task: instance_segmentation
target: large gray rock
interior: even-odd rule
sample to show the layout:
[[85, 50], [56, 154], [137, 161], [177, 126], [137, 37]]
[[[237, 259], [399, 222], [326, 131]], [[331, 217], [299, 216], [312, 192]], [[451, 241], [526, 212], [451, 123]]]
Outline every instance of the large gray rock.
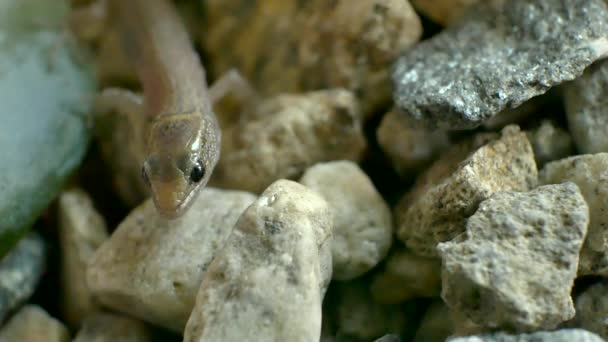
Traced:
[[604, 57], [608, 51], [608, 8], [604, 0], [521, 0], [517, 1], [499, 0], [481, 1], [455, 25], [406, 53], [396, 61], [393, 73], [395, 103], [405, 114], [440, 126], [452, 128], [473, 128], [504, 109], [516, 107], [531, 98], [544, 93], [553, 86], [576, 78], [594, 61]]
[[321, 306], [325, 290], [331, 278], [331, 252], [330, 248], [332, 223], [331, 211], [327, 202], [316, 193], [297, 183], [285, 180], [279, 180], [266, 189], [259, 198], [241, 216], [227, 242], [210, 264], [197, 296], [196, 303], [184, 332], [184, 341], [319, 341], [321, 330]]
[[439, 244], [438, 249], [442, 257], [442, 297], [451, 308], [464, 314], [477, 324], [490, 328], [504, 328], [526, 331], [542, 329], [551, 329], [574, 316], [574, 309], [570, 293], [577, 271], [579, 255], [589, 222], [588, 208], [577, 186], [571, 182], [558, 185], [546, 185], [529, 192], [503, 192], [497, 193], [482, 203], [476, 213], [467, 221], [466, 232], [449, 242]]
[[41, 308], [35, 305], [26, 305], [17, 312], [5, 325], [0, 328], [0, 342], [70, 342], [70, 336], [66, 327], [59, 321], [51, 316]]
[[603, 342], [604, 340], [598, 336], [585, 330], [579, 329], [561, 329], [563, 330], [551, 331], [541, 331], [528, 334], [512, 335], [501, 332], [492, 334], [471, 336], [452, 338], [447, 341], [452, 342]]
[[605, 339], [608, 339], [608, 284], [605, 280], [589, 287], [575, 299], [576, 315], [572, 323], [576, 326], [593, 332]]

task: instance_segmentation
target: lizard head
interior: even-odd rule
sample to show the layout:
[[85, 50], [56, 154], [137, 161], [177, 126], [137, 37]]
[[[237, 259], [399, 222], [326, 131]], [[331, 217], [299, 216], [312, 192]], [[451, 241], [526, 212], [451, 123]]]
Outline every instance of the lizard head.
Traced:
[[220, 131], [215, 121], [211, 119], [205, 119], [198, 113], [194, 113], [166, 115], [159, 116], [150, 126], [147, 155], [143, 163], [142, 172], [145, 181], [149, 184], [155, 206], [161, 215], [168, 218], [175, 218], [181, 216], [185, 210], [189, 208], [199, 192], [207, 183], [219, 158], [220, 140]]

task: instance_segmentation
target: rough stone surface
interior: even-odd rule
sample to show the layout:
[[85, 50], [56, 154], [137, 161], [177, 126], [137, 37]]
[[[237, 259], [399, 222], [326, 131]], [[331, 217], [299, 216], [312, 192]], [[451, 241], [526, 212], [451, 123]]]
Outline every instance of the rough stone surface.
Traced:
[[527, 334], [511, 335], [501, 332], [492, 334], [484, 335], [470, 336], [453, 338], [448, 340], [450, 342], [603, 342], [604, 340], [598, 336], [585, 330], [579, 329], [561, 329], [563, 330], [549, 331], [543, 331]]
[[381, 261], [387, 254], [392, 242], [392, 217], [390, 209], [365, 173], [355, 163], [348, 161], [335, 161], [317, 164], [307, 170], [299, 182], [317, 192], [327, 201], [331, 208], [334, 217], [332, 242], [331, 246], [333, 265], [333, 279], [340, 280], [349, 280], [359, 276], [368, 271]]
[[571, 157], [547, 164], [541, 171], [539, 175], [539, 181], [543, 184], [554, 184], [569, 181], [576, 183], [580, 189], [589, 207], [589, 213], [590, 221], [586, 239], [581, 254], [579, 266], [579, 275], [594, 274], [608, 276], [608, 217], [607, 213], [608, 193], [608, 153], [598, 153]]
[[605, 91], [608, 87], [608, 62], [602, 61], [588, 68], [582, 76], [564, 87], [565, 103], [566, 112], [570, 131], [572, 132], [573, 138], [579, 151], [583, 153], [591, 153], [608, 152], [608, 136], [606, 133], [608, 130], [608, 98]]
[[402, 52], [418, 41], [422, 31], [419, 19], [407, 0], [339, 0], [335, 1], [317, 0], [302, 1], [296, 0], [269, 0], [252, 2], [248, 0], [205, 0], [206, 17], [201, 29], [201, 36], [213, 71], [218, 76], [232, 68], [238, 69], [264, 97], [286, 92], [297, 93], [306, 91], [339, 87], [353, 91], [361, 102], [365, 115], [371, 115], [375, 107], [390, 101], [390, 83], [385, 82], [388, 77], [387, 66]]
[[94, 296], [106, 306], [160, 326], [177, 331], [182, 331], [193, 307], [197, 291], [209, 264], [218, 250], [223, 246], [239, 216], [255, 199], [254, 195], [245, 192], [227, 191], [207, 187], [201, 191], [198, 198], [189, 210], [180, 219], [168, 221], [159, 216], [152, 202], [149, 200], [131, 212], [112, 235], [96, 252], [87, 270], [87, 283]]
[[295, 179], [301, 176], [305, 169], [319, 162], [341, 159], [359, 161], [366, 147], [366, 142], [362, 131], [360, 113], [355, 99], [349, 91], [335, 89], [296, 95], [281, 95], [260, 103], [251, 115], [238, 124], [229, 128], [224, 132], [222, 142], [222, 157], [215, 172], [213, 181], [221, 187], [245, 190], [259, 193], [277, 179]]
[[62, 308], [65, 319], [73, 326], [79, 326], [82, 319], [88, 314], [93, 312], [97, 307], [86, 283], [86, 272], [88, 263], [92, 258], [97, 249], [108, 237], [107, 227], [103, 218], [96, 210], [88, 194], [80, 189], [72, 189], [63, 192], [59, 197], [58, 205], [59, 219], [59, 237], [61, 249], [61, 270]]
[[443, 130], [431, 129], [415, 121], [403, 116], [399, 115], [394, 109], [385, 114], [377, 131], [377, 137], [378, 143], [391, 162], [393, 167], [400, 175], [405, 176], [413, 174], [429, 164], [442, 150], [446, 149], [449, 143], [449, 138], [447, 132]]
[[608, 336], [608, 282], [602, 281], [591, 286], [578, 296], [575, 301], [576, 315], [573, 321], [574, 325], [592, 332], [607, 340]]
[[447, 128], [474, 128], [504, 109], [516, 107], [531, 98], [544, 93], [551, 87], [580, 76], [585, 68], [608, 53], [608, 8], [604, 0], [522, 0], [518, 1], [493, 0], [481, 2], [475, 6], [457, 23], [431, 39], [421, 43], [398, 59], [393, 70], [395, 104], [408, 115]]
[[148, 327], [142, 322], [130, 317], [107, 313], [97, 313], [87, 317], [84, 321], [82, 327], [77, 334], [73, 342], [116, 342], [120, 341], [137, 342], [145, 342], [152, 341], [152, 334]]
[[370, 290], [373, 297], [378, 303], [392, 304], [402, 302], [409, 299], [420, 297], [436, 297], [440, 295], [441, 287], [441, 261], [437, 258], [430, 258], [418, 256], [406, 250], [396, 250], [389, 255], [382, 271], [374, 275]]
[[574, 154], [574, 145], [570, 134], [565, 130], [555, 125], [555, 123], [549, 120], [543, 120], [537, 128], [527, 132], [528, 138], [532, 146], [538, 167], [545, 165], [548, 162], [564, 158]]
[[478, 0], [412, 0], [412, 5], [422, 13], [434, 21], [444, 26], [452, 23], [462, 17], [462, 16], [470, 6], [480, 1]]
[[41, 308], [35, 305], [26, 305], [17, 312], [0, 330], [0, 342], [70, 342], [70, 337], [68, 330], [61, 322], [50, 316]]
[[450, 311], [443, 301], [439, 300], [435, 300], [426, 310], [414, 337], [413, 342], [440, 341], [445, 341], [451, 335], [454, 330], [454, 325], [451, 318]]
[[481, 203], [476, 213], [467, 221], [465, 233], [449, 242], [439, 244], [438, 249], [442, 258], [442, 297], [451, 308], [464, 314], [477, 324], [490, 328], [503, 328], [524, 331], [553, 328], [574, 316], [574, 309], [570, 293], [577, 270], [579, 254], [589, 221], [587, 205], [577, 186], [572, 182], [555, 185], [545, 185], [528, 192], [500, 192]]
[[10, 312], [29, 299], [38, 285], [46, 266], [46, 247], [42, 238], [36, 233], [31, 233], [25, 237], [5, 256], [0, 261], [0, 322], [2, 322]]
[[330, 208], [326, 201], [314, 192], [295, 182], [280, 179], [271, 185], [241, 216], [227, 242], [211, 263], [201, 285], [194, 308], [184, 332], [184, 341], [319, 341], [321, 330], [321, 306], [325, 290], [331, 278], [331, 232], [332, 218]]
[[[454, 172], [448, 173], [460, 156], [456, 155], [447, 157], [450, 162], [438, 161], [439, 165], [447, 165], [439, 168], [435, 167], [432, 172], [437, 175], [423, 176], [422, 184], [413, 189], [396, 209], [398, 236], [412, 252], [418, 255], [432, 257], [437, 256], [436, 243], [448, 241], [464, 231], [466, 218], [476, 211], [479, 203], [497, 191], [527, 191], [537, 184], [537, 171], [532, 149], [526, 136], [517, 126], [508, 126], [503, 129], [501, 138], [490, 142], [476, 150], [466, 159], [460, 163]], [[439, 175], [449, 174], [449, 176], [436, 184]]]

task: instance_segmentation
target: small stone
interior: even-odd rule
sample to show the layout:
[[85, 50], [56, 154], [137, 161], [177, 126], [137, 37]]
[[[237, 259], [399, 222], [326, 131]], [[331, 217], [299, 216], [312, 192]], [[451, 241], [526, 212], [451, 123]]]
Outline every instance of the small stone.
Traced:
[[107, 307], [126, 313], [143, 320], [178, 332], [182, 332], [193, 306], [197, 291], [209, 264], [218, 250], [222, 248], [240, 214], [257, 198], [250, 193], [221, 190], [208, 187], [202, 190], [190, 209], [179, 219], [168, 221], [158, 215], [151, 199], [132, 211], [111, 236], [95, 253], [87, 271], [87, 283], [94, 296]]
[[288, 92], [293, 93], [338, 87], [347, 89], [356, 94], [361, 103], [365, 117], [372, 115], [379, 106], [389, 103], [391, 93], [387, 66], [402, 52], [418, 41], [422, 32], [420, 20], [407, 0], [338, 0], [329, 2], [325, 0], [268, 0], [256, 2], [237, 0], [207, 0], [205, 4], [206, 17], [201, 28], [201, 39], [217, 76], [233, 68], [238, 69], [264, 97]]
[[[537, 184], [537, 171], [532, 149], [525, 134], [516, 126], [507, 126], [502, 131], [501, 137], [479, 148], [459, 164], [455, 164], [462, 155], [448, 156], [446, 160], [437, 161], [439, 167], [433, 165], [432, 176], [423, 176], [422, 184], [413, 188], [396, 209], [398, 236], [413, 253], [423, 256], [437, 257], [436, 244], [450, 240], [465, 230], [465, 220], [475, 212], [479, 204], [497, 191], [527, 191]], [[457, 169], [451, 175], [447, 172], [457, 165]], [[448, 173], [448, 177], [439, 182], [438, 178]]]
[[41, 308], [35, 305], [26, 305], [17, 312], [0, 330], [0, 342], [70, 342], [70, 336], [66, 327], [59, 321], [51, 316]]
[[416, 332], [413, 342], [440, 341], [445, 341], [454, 332], [454, 325], [451, 316], [450, 311], [443, 301], [439, 300], [436, 300], [428, 307]]
[[608, 8], [604, 0], [522, 0], [516, 1], [494, 0], [479, 2], [455, 25], [427, 41], [421, 43], [398, 59], [393, 70], [394, 94], [395, 103], [405, 114], [441, 127], [455, 129], [474, 128], [505, 109], [517, 107], [526, 101], [545, 92], [552, 87], [580, 76], [585, 68], [608, 53]]
[[385, 114], [377, 131], [377, 137], [378, 143], [391, 162], [394, 169], [402, 176], [408, 176], [418, 171], [427, 165], [437, 157], [438, 153], [447, 148], [449, 141], [448, 133], [443, 130], [429, 128], [409, 118], [400, 115], [394, 110]]
[[608, 87], [608, 62], [601, 61], [586, 70], [583, 76], [568, 84], [564, 88], [565, 102], [565, 106], [569, 127], [578, 150], [583, 153], [591, 153], [608, 152], [608, 118], [606, 90]]
[[358, 277], [376, 266], [387, 254], [392, 242], [392, 217], [390, 209], [365, 173], [355, 163], [348, 161], [335, 161], [317, 164], [307, 170], [299, 182], [317, 192], [327, 201], [332, 210], [334, 219], [332, 243], [333, 279], [340, 280], [348, 280]]
[[321, 306], [324, 294], [331, 277], [331, 240], [332, 218], [328, 204], [316, 193], [297, 183], [285, 180], [279, 180], [266, 189], [259, 198], [241, 216], [227, 242], [210, 264], [196, 299], [196, 303], [184, 332], [184, 341], [319, 341], [321, 330]]
[[343, 90], [327, 90], [298, 95], [281, 95], [263, 102], [257, 107], [255, 113], [251, 115], [240, 124], [228, 128], [223, 135], [222, 146], [222, 157], [214, 174], [214, 183], [221, 187], [244, 190], [259, 193], [277, 179], [298, 179], [306, 168], [320, 162], [340, 159], [357, 161], [361, 159], [366, 146], [366, 141], [363, 135], [361, 118], [355, 98], [350, 92]]
[[7, 315], [29, 299], [34, 292], [41, 278], [46, 266], [46, 247], [44, 242], [40, 236], [36, 233], [30, 233], [20, 241], [6, 256], [0, 259], [0, 322], [4, 321]]
[[534, 332], [527, 334], [511, 335], [501, 332], [485, 335], [470, 336], [453, 338], [448, 340], [450, 342], [604, 342], [604, 340], [598, 336], [585, 330], [579, 329], [561, 329], [563, 330]]
[[61, 249], [61, 285], [63, 302], [62, 307], [65, 319], [73, 326], [79, 326], [83, 318], [98, 309], [86, 283], [86, 274], [87, 266], [97, 249], [108, 237], [107, 227], [103, 218], [96, 210], [89, 195], [80, 189], [72, 189], [63, 192], [59, 197], [58, 211], [59, 219], [59, 237]]
[[490, 328], [503, 328], [525, 331], [541, 329], [551, 329], [574, 316], [574, 309], [570, 293], [576, 274], [579, 255], [589, 222], [587, 205], [578, 188], [574, 183], [569, 182], [558, 185], [545, 185], [528, 192], [500, 192], [481, 203], [476, 213], [468, 219], [465, 233], [449, 242], [439, 244], [438, 249], [442, 258], [442, 297], [451, 308], [464, 314], [477, 324]]
[[371, 286], [371, 293], [373, 297], [377, 302], [387, 304], [396, 304], [411, 299], [421, 297], [439, 297], [441, 289], [441, 261], [437, 258], [429, 258], [415, 255], [406, 250], [397, 250], [390, 254], [385, 263], [383, 270], [374, 276]]
[[539, 181], [543, 184], [556, 184], [568, 181], [576, 183], [580, 189], [589, 208], [589, 215], [590, 221], [587, 235], [580, 258], [578, 275], [587, 275], [592, 274], [608, 276], [608, 217], [606, 213], [606, 203], [608, 203], [608, 153], [593, 154], [574, 156], [547, 164], [541, 171], [539, 175]]
[[576, 315], [573, 322], [575, 326], [585, 329], [598, 335], [605, 339], [608, 339], [608, 282], [602, 281], [591, 286], [578, 296], [575, 301]]
[[468, 8], [480, 0], [412, 0], [412, 4], [414, 7], [434, 21], [444, 26], [454, 22], [461, 18]]
[[82, 327], [76, 336], [73, 342], [115, 342], [119, 341], [140, 342], [152, 341], [152, 335], [150, 329], [142, 322], [130, 317], [107, 313], [96, 313], [85, 318]]
[[542, 166], [549, 162], [567, 157], [574, 154], [574, 145], [570, 134], [565, 130], [555, 125], [555, 123], [549, 120], [543, 120], [537, 128], [527, 132], [528, 139], [529, 139], [532, 146], [538, 167]]

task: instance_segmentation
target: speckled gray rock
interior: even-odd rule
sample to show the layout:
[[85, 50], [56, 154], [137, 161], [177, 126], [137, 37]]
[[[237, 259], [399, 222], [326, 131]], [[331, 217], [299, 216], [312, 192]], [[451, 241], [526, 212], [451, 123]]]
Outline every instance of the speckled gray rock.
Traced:
[[5, 325], [0, 328], [0, 342], [66, 342], [70, 341], [70, 336], [66, 327], [59, 321], [51, 316], [41, 308], [35, 305], [26, 305], [17, 312]]
[[392, 217], [390, 209], [365, 173], [360, 169], [358, 165], [350, 161], [334, 161], [326, 163], [320, 163], [308, 169], [300, 180], [300, 183], [317, 192], [329, 203], [334, 218], [332, 242], [331, 246], [333, 265], [333, 279], [340, 280], [349, 280], [359, 276], [368, 271], [381, 261], [387, 254], [392, 242]]
[[11, 311], [15, 309], [24, 302], [32, 295], [38, 284], [46, 266], [46, 247], [42, 238], [36, 233], [31, 233], [25, 237], [4, 257], [0, 261], [0, 322], [2, 322]]
[[412, 342], [443, 341], [453, 333], [454, 329], [454, 325], [450, 315], [450, 311], [443, 301], [439, 300], [436, 300], [428, 307], [422, 319]]
[[574, 145], [570, 134], [565, 130], [555, 125], [555, 123], [549, 120], [543, 120], [539, 126], [530, 131], [527, 131], [528, 138], [532, 146], [538, 167], [545, 165], [548, 162], [567, 157], [574, 154]]
[[576, 316], [573, 321], [574, 325], [597, 334], [606, 340], [608, 337], [608, 283], [604, 280], [589, 287], [575, 299]]
[[97, 307], [86, 283], [86, 271], [88, 263], [92, 258], [98, 247], [109, 237], [104, 219], [96, 210], [88, 194], [80, 189], [70, 189], [60, 194], [58, 202], [59, 227], [59, 237], [61, 249], [61, 274], [62, 306], [64, 317], [71, 326], [79, 326], [81, 321], [86, 315], [95, 311]]
[[208, 187], [203, 189], [190, 209], [180, 219], [168, 221], [159, 216], [152, 202], [149, 200], [131, 212], [112, 235], [96, 252], [87, 270], [87, 283], [93, 294], [101, 303], [108, 307], [175, 331], [182, 331], [193, 307], [197, 291], [208, 266], [216, 253], [223, 246], [239, 216], [257, 198], [250, 193], [221, 190]]
[[449, 143], [448, 133], [443, 130], [429, 128], [411, 119], [398, 114], [394, 109], [385, 114], [377, 131], [377, 140], [382, 150], [387, 156], [395, 170], [402, 176], [406, 176], [416, 172], [431, 162], [442, 150], [446, 149]]
[[549, 331], [541, 331], [528, 334], [512, 335], [500, 332], [492, 334], [452, 338], [446, 341], [453, 342], [603, 342], [604, 340], [598, 336], [585, 330], [579, 329], [561, 329], [563, 330]]
[[579, 254], [589, 221], [587, 205], [577, 186], [572, 182], [555, 185], [545, 185], [528, 192], [500, 192], [481, 203], [477, 212], [466, 223], [466, 233], [449, 242], [439, 244], [438, 249], [442, 258], [442, 297], [450, 308], [463, 313], [477, 324], [490, 328], [506, 328], [524, 331], [553, 328], [574, 316], [574, 309], [570, 293], [577, 270]]
[[131, 317], [108, 313], [95, 313], [85, 318], [81, 328], [77, 334], [73, 342], [116, 342], [120, 341], [137, 342], [145, 342], [152, 341], [152, 334], [148, 327], [142, 322]]
[[580, 258], [578, 274], [583, 275], [594, 274], [608, 276], [608, 216], [606, 212], [606, 206], [608, 202], [608, 153], [593, 154], [576, 156], [549, 163], [542, 169], [539, 175], [539, 181], [543, 184], [552, 184], [570, 181], [576, 183], [581, 191], [589, 208], [590, 221], [586, 238]]
[[601, 61], [586, 70], [583, 76], [568, 84], [564, 87], [565, 105], [569, 128], [579, 151], [583, 153], [589, 153], [608, 152], [608, 112], [608, 98], [607, 94], [608, 84], [608, 62]]
[[196, 303], [184, 332], [184, 341], [319, 341], [321, 329], [321, 305], [325, 290], [331, 278], [331, 232], [332, 218], [329, 206], [325, 200], [316, 193], [297, 183], [285, 180], [279, 180], [266, 189], [259, 198], [241, 216], [227, 242], [209, 266], [196, 298]]
[[504, 109], [516, 107], [531, 98], [544, 93], [551, 87], [577, 77], [594, 61], [603, 57], [608, 51], [608, 8], [604, 0], [522, 0], [516, 1], [493, 0], [479, 2], [457, 23], [438, 35], [407, 52], [396, 62], [393, 73], [395, 104], [408, 115], [443, 127], [454, 128], [473, 128]]
[[402, 302], [409, 299], [420, 297], [439, 297], [441, 289], [441, 261], [437, 258], [430, 258], [418, 256], [406, 250], [399, 249], [393, 252], [389, 255], [384, 265], [382, 270], [374, 275], [370, 290], [373, 297], [378, 303], [391, 304]]
[[232, 126], [223, 132], [222, 143], [222, 157], [211, 181], [219, 187], [245, 190], [259, 193], [277, 179], [295, 179], [300, 177], [306, 168], [320, 162], [340, 159], [357, 161], [361, 159], [367, 144], [362, 129], [361, 115], [355, 97], [348, 91], [336, 89], [292, 95], [286, 94], [271, 98], [259, 104], [252, 113], [246, 114], [239, 124]]
[[[480, 202], [486, 199], [492, 194], [499, 191], [527, 191], [537, 184], [537, 171], [532, 149], [526, 136], [517, 126], [508, 126], [503, 129], [501, 138], [490, 142], [479, 148], [457, 166], [456, 170], [450, 174], [442, 171], [437, 173], [448, 175], [441, 181], [435, 180], [429, 181], [429, 185], [423, 185], [421, 189], [415, 187], [406, 197], [411, 199], [411, 203], [401, 203], [396, 210], [398, 236], [413, 253], [423, 256], [433, 257], [437, 256], [436, 243], [448, 241], [464, 231], [466, 218], [474, 213]], [[456, 165], [449, 164], [447, 171]]]

